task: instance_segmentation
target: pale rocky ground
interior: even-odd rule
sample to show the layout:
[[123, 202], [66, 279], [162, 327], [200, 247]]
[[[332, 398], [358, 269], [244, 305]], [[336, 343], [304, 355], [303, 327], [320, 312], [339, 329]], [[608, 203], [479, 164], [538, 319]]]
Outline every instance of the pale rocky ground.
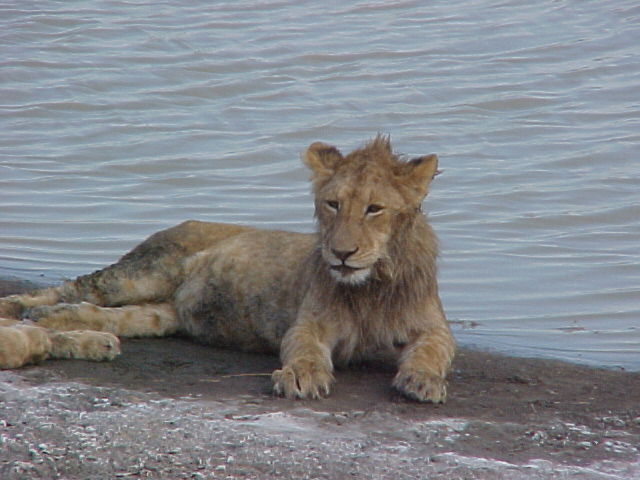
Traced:
[[[218, 478], [301, 479], [386, 478], [395, 479], [640, 479], [640, 373], [593, 369], [559, 362], [507, 357], [461, 349], [450, 377], [449, 400], [445, 405], [416, 404], [401, 397], [389, 387], [394, 371], [383, 366], [371, 365], [339, 372], [332, 396], [320, 401], [291, 401], [271, 396], [269, 372], [279, 364], [276, 358], [213, 349], [178, 338], [123, 341], [123, 355], [113, 362], [51, 361], [39, 366], [0, 372], [0, 479], [95, 479], [124, 478], [199, 479]], [[5, 282], [5, 293], [18, 287]]]

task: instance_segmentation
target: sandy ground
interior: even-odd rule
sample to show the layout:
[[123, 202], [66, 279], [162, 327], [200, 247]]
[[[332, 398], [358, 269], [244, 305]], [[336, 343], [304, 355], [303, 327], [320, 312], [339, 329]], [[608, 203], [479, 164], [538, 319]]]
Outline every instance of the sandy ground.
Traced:
[[[418, 404], [404, 399], [389, 387], [394, 370], [381, 365], [369, 365], [337, 372], [337, 382], [331, 396], [321, 401], [291, 401], [271, 396], [269, 373], [279, 364], [276, 358], [214, 349], [179, 338], [124, 340], [122, 356], [112, 362], [53, 361], [13, 371], [0, 371], [0, 479], [83, 479], [134, 478], [187, 479], [230, 478], [303, 478], [487, 479], [640, 479], [640, 373], [595, 369], [553, 361], [505, 357], [484, 352], [460, 350], [450, 377], [449, 400], [445, 405]], [[22, 283], [0, 282], [0, 295], [26, 288]]]

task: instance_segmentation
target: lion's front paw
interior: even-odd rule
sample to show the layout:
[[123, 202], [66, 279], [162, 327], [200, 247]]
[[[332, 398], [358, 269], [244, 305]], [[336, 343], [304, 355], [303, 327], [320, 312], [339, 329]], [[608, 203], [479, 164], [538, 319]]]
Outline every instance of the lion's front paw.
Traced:
[[401, 369], [396, 376], [392, 385], [408, 397], [421, 402], [444, 403], [447, 395], [446, 380], [442, 377], [423, 371], [417, 370]]
[[283, 395], [289, 398], [310, 398], [317, 399], [329, 394], [330, 386], [334, 380], [332, 373], [329, 369], [318, 365], [312, 362], [305, 361], [283, 366], [283, 368], [273, 372], [272, 377], [274, 388], [274, 392], [279, 395]]

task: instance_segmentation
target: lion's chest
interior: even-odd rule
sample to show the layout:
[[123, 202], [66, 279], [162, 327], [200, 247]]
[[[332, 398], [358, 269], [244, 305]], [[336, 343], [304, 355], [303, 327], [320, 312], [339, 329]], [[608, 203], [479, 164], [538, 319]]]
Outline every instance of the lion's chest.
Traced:
[[371, 310], [360, 316], [347, 315], [342, 320], [342, 325], [349, 325], [339, 339], [334, 350], [334, 361], [339, 364], [362, 361], [373, 360], [391, 361], [395, 362], [402, 351], [415, 335], [412, 323], [406, 317], [393, 312], [385, 311], [381, 308]]

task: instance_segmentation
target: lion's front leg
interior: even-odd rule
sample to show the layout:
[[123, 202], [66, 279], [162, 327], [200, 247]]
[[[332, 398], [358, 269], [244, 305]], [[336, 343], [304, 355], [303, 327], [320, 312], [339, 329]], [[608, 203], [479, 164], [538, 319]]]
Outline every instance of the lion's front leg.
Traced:
[[422, 333], [412, 342], [406, 346], [400, 358], [398, 373], [393, 382], [393, 386], [410, 398], [423, 402], [445, 403], [447, 393], [445, 377], [451, 365], [454, 356], [455, 344], [452, 336], [447, 326]]
[[316, 399], [329, 394], [330, 387], [334, 380], [330, 346], [326, 329], [314, 321], [293, 325], [284, 337], [281, 348], [282, 368], [273, 372], [272, 377], [275, 393], [290, 398], [312, 398]]

